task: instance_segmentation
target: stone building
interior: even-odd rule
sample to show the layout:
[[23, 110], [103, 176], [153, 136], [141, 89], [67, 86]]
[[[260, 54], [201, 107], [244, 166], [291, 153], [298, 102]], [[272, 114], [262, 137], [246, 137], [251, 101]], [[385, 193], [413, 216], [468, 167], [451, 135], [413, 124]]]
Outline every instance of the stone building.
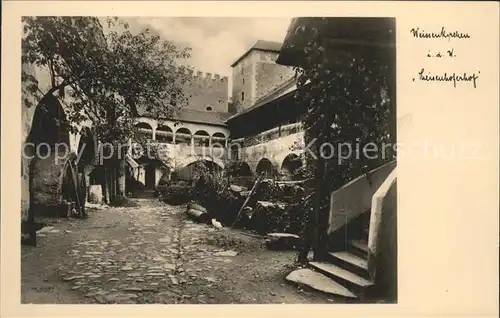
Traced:
[[[184, 92], [189, 99], [185, 107], [171, 118], [156, 119], [148, 115], [144, 107], [138, 106], [137, 126], [140, 132], [165, 149], [166, 158], [127, 158], [128, 182], [113, 182], [119, 173], [115, 170], [107, 170], [97, 161], [95, 149], [86, 148], [88, 160], [79, 167], [79, 178], [83, 179], [87, 192], [78, 200], [86, 202], [89, 186], [102, 186], [102, 196], [109, 198], [110, 193], [128, 194], [138, 183], [145, 190], [154, 190], [162, 177], [174, 177], [191, 180], [194, 166], [198, 162], [204, 162], [214, 169], [222, 169], [229, 160], [242, 161], [247, 167], [245, 174], [253, 176], [264, 171], [271, 177], [287, 177], [301, 163], [297, 161], [298, 151], [293, 147], [303, 141], [299, 123], [301, 110], [296, 108], [292, 100], [295, 85], [293, 68], [275, 64], [282, 44], [268, 41], [258, 41], [233, 63], [233, 85], [230, 104], [228, 77], [189, 70], [190, 81], [185, 82]], [[57, 205], [64, 201], [62, 187], [69, 182], [65, 176], [70, 175], [63, 163], [37, 168], [44, 160], [38, 160], [31, 172], [37, 174], [30, 179], [30, 161], [23, 157], [22, 180], [23, 195], [22, 208], [25, 217], [30, 203]], [[32, 136], [45, 135], [35, 128], [40, 126], [40, 119], [34, 107], [23, 107], [23, 143], [31, 141]], [[89, 143], [78, 134], [72, 134], [61, 127], [55, 127], [60, 132], [53, 144], [63, 136], [70, 146], [68, 150], [73, 155], [77, 154], [81, 143]], [[71, 102], [63, 91], [61, 97], [53, 99], [54, 107], [58, 109], [48, 121], [57, 122], [58, 117], [64, 117], [64, 105]], [[42, 88], [50, 83], [49, 74], [40, 68], [24, 65], [39, 81]], [[23, 103], [29, 100], [36, 105], [40, 99], [23, 89]], [[97, 145], [98, 141], [91, 137], [92, 144]], [[52, 195], [42, 194], [52, 189]], [[49, 157], [44, 163], [52, 162]], [[41, 197], [40, 202], [33, 197]], [[230, 149], [239, 148], [236, 152]]]

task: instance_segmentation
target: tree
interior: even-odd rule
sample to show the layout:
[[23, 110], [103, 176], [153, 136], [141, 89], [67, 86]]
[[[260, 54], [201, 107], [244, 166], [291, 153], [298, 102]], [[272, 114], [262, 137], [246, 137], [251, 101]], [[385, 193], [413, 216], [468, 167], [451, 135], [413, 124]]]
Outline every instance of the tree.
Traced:
[[126, 141], [136, 133], [133, 117], [138, 115], [140, 109], [155, 117], [171, 117], [187, 100], [183, 93], [183, 84], [190, 78], [185, 68], [177, 66], [177, 60], [190, 58], [189, 48], [180, 49], [170, 41], [161, 39], [145, 29], [136, 34], [131, 32], [127, 23], [115, 18], [106, 18], [109, 31], [105, 33], [99, 19], [95, 17], [23, 17], [24, 31], [25, 36], [22, 41], [22, 62], [46, 69], [50, 75], [50, 88], [43, 92], [34, 74], [22, 73], [22, 80], [26, 82], [29, 92], [40, 95], [40, 101], [49, 96], [68, 88], [71, 101], [66, 104], [67, 119], [72, 132], [76, 132], [82, 123], [89, 122], [100, 141], [114, 143]]
[[[393, 53], [377, 48], [368, 48], [352, 47], [344, 49], [329, 50], [319, 29], [322, 23], [328, 23], [327, 19], [317, 19], [315, 24], [305, 24], [296, 28], [295, 32], [303, 33], [301, 38], [308, 39], [302, 48], [305, 56], [300, 67], [295, 67], [298, 80], [296, 97], [297, 103], [305, 103], [308, 110], [303, 120], [305, 131], [305, 145], [314, 140], [313, 155], [306, 156], [307, 165], [313, 174], [312, 183], [314, 190], [306, 204], [305, 210], [309, 212], [306, 221], [306, 247], [299, 256], [299, 261], [304, 261], [310, 245], [315, 246], [315, 258], [321, 258], [327, 247], [326, 241], [329, 207], [329, 197], [331, 193], [355, 177], [391, 159], [390, 154], [380, 153], [374, 158], [355, 152], [357, 144], [362, 150], [364, 145], [371, 144], [377, 145], [380, 152], [381, 145], [396, 140], [389, 121], [394, 119], [394, 99], [392, 94], [395, 77]], [[341, 149], [338, 145], [346, 145], [345, 150], [351, 149], [351, 154], [343, 159], [339, 157]], [[332, 157], [329, 147], [321, 148], [324, 143], [332, 144], [334, 152]]]

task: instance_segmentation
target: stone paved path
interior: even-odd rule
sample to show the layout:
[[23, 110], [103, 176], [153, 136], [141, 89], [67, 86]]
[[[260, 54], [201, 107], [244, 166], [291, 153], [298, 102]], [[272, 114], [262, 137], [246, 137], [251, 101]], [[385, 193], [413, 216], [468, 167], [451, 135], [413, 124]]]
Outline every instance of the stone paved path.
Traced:
[[91, 212], [87, 220], [62, 220], [43, 230], [38, 239], [39, 243], [37, 248], [22, 247], [22, 303], [29, 303], [255, 303], [322, 303], [333, 301], [325, 296], [303, 291], [285, 283], [284, 277], [290, 270], [296, 254], [288, 252], [273, 252], [262, 249], [262, 239], [246, 235], [239, 231], [227, 229], [217, 230], [207, 225], [194, 223], [185, 217], [184, 207], [173, 207], [154, 200], [135, 200], [136, 207], [103, 209]]

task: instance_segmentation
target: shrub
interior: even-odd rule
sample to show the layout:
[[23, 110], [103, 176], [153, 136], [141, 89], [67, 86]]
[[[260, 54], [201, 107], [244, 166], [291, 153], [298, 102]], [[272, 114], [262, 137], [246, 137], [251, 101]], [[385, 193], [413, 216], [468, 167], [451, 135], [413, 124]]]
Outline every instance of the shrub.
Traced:
[[137, 205], [136, 203], [125, 197], [120, 195], [114, 196], [110, 203], [110, 206], [117, 207], [136, 207]]
[[191, 200], [191, 196], [192, 188], [188, 182], [179, 180], [180, 181], [167, 181], [162, 185], [157, 186], [157, 193], [161, 200], [168, 204], [177, 205], [185, 204]]

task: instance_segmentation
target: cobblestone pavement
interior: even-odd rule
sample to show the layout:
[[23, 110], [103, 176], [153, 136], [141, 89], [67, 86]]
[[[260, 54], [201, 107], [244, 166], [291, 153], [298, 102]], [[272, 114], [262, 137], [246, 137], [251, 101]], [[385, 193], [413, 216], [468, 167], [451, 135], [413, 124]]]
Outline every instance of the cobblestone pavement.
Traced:
[[22, 246], [22, 303], [117, 303], [122, 304], [151, 303], [322, 303], [333, 301], [325, 296], [307, 292], [285, 283], [284, 277], [290, 270], [296, 254], [288, 252], [273, 252], [262, 249], [262, 239], [246, 235], [242, 232], [229, 229], [218, 230], [205, 224], [197, 224], [187, 219], [183, 212], [186, 207], [173, 207], [154, 200], [133, 200], [137, 206], [124, 208], [108, 208], [91, 212], [86, 220], [62, 220], [43, 229], [39, 235], [37, 248]]

